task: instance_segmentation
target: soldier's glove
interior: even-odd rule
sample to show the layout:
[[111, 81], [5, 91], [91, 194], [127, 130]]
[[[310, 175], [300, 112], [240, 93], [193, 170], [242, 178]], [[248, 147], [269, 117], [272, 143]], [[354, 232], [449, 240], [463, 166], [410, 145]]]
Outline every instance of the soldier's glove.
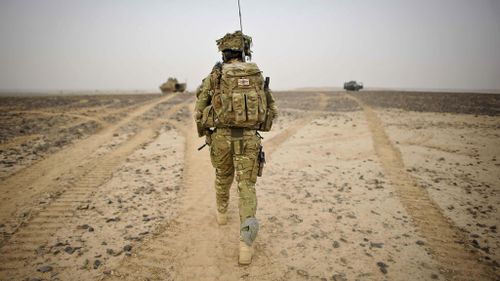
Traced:
[[[210, 146], [212, 141], [211, 134], [214, 132], [209, 129], [203, 131], [203, 135], [205, 135], [205, 143], [197, 149], [198, 151], [202, 150], [206, 145]], [[201, 134], [200, 137], [202, 136]]]

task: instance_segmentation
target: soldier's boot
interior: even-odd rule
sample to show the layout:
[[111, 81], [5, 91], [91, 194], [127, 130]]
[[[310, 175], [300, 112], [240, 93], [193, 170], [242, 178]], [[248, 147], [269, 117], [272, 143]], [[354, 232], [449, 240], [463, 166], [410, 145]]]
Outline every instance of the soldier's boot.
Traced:
[[244, 241], [240, 241], [239, 248], [239, 264], [242, 265], [248, 265], [251, 263], [253, 254], [253, 248], [252, 246], [248, 246]]
[[226, 225], [227, 223], [227, 213], [221, 213], [218, 211], [217, 210], [216, 219], [218, 224], [221, 225]]

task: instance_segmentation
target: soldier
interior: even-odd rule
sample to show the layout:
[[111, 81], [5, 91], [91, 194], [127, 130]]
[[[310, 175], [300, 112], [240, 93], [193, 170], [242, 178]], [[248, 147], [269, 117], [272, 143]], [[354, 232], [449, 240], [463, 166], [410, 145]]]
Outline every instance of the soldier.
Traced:
[[257, 131], [269, 131], [278, 112], [272, 94], [268, 87], [269, 79], [264, 79], [261, 72], [255, 63], [245, 62], [246, 57], [251, 57], [250, 47], [252, 42], [251, 37], [244, 35], [239, 31], [227, 35], [216, 41], [219, 49], [222, 53], [223, 63], [216, 63], [211, 72], [203, 81], [201, 86], [197, 92], [197, 100], [195, 110], [195, 116], [199, 137], [206, 136], [206, 142], [210, 147], [210, 157], [216, 176], [215, 184], [217, 211], [216, 220], [219, 225], [227, 224], [227, 211], [229, 199], [229, 191], [235, 175], [238, 184], [240, 228], [239, 263], [245, 265], [251, 263], [253, 252], [252, 244], [256, 237], [259, 225], [255, 217], [257, 204], [255, 185], [257, 177], [263, 166], [264, 162], [260, 136]]

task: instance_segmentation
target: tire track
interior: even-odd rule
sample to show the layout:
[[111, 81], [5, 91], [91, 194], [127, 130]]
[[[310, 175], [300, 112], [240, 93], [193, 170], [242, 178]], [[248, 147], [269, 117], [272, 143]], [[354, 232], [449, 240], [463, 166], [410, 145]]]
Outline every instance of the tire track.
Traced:
[[377, 115], [370, 107], [354, 96], [347, 95], [362, 107], [372, 135], [375, 150], [385, 172], [396, 190], [401, 201], [417, 228], [427, 241], [427, 246], [432, 255], [439, 264], [442, 272], [449, 280], [499, 280], [492, 269], [479, 261], [480, 255], [469, 246], [465, 236], [456, 225], [445, 216], [439, 207], [429, 196], [425, 189], [419, 187], [415, 179], [406, 171], [400, 151], [393, 144], [386, 133], [382, 122]]
[[256, 241], [256, 252], [251, 266], [242, 268], [238, 265], [239, 221], [237, 208], [230, 208], [228, 225], [218, 226], [215, 220], [215, 194], [213, 190], [214, 173], [207, 150], [198, 153], [197, 148], [201, 141], [195, 132], [194, 121], [187, 125], [180, 125], [176, 127], [186, 136], [184, 174], [183, 178], [185, 193], [181, 199], [179, 215], [173, 220], [167, 223], [148, 241], [139, 247], [137, 251], [129, 258], [125, 258], [107, 279], [115, 280], [237, 280], [243, 277], [247, 280], [279, 280], [273, 271], [275, 263], [265, 245]]
[[[196, 148], [202, 140], [196, 137], [194, 124], [190, 122], [188, 126], [176, 126], [186, 138], [184, 181], [185, 193], [181, 200], [181, 209], [178, 217], [168, 223], [149, 241], [143, 244], [131, 257], [127, 258], [107, 277], [111, 280], [236, 280], [243, 278], [247, 280], [281, 280], [282, 276], [274, 270], [278, 268], [272, 254], [265, 243], [255, 241], [255, 253], [251, 267], [242, 267], [238, 265], [239, 220], [237, 208], [232, 208], [228, 211], [229, 219], [228, 225], [218, 226], [215, 220], [215, 194], [213, 190], [214, 173], [210, 161], [209, 155], [200, 155]], [[320, 94], [318, 110], [307, 117], [299, 120], [294, 125], [270, 139], [265, 143], [268, 154], [273, 152], [290, 137], [319, 116], [326, 107], [329, 99], [327, 95]], [[231, 202], [237, 201], [237, 196], [233, 193]], [[237, 204], [230, 204], [231, 208]]]
[[[114, 138], [113, 134], [121, 127], [129, 123], [140, 116], [151, 110], [156, 106], [169, 100], [176, 95], [171, 95], [154, 100], [147, 103], [134, 110], [128, 115], [118, 122], [75, 144], [71, 145], [67, 148], [59, 151], [45, 159], [38, 162], [29, 167], [22, 170], [4, 180], [0, 186], [0, 222], [10, 226], [12, 228], [11, 233], [15, 233], [21, 222], [28, 219], [31, 211], [30, 209], [37, 197], [45, 193], [53, 193], [64, 188], [66, 181], [70, 181], [74, 178], [84, 174], [89, 170], [93, 168], [91, 161], [98, 161], [93, 154], [100, 146], [109, 142]], [[9, 239], [10, 234], [4, 234], [0, 239], [0, 247], [4, 241]], [[20, 211], [24, 211], [24, 215], [20, 223], [18, 216]]]
[[[0, 279], [19, 277], [26, 277], [26, 266], [30, 266], [37, 257], [36, 250], [41, 246], [47, 246], [47, 241], [73, 217], [78, 206], [84, 203], [88, 196], [98, 187], [108, 180], [119, 165], [132, 153], [141, 146], [151, 141], [156, 137], [163, 120], [143, 121], [146, 127], [113, 150], [100, 158], [86, 164], [81, 168], [84, 172], [80, 173], [73, 181], [68, 183], [69, 187], [57, 198], [50, 203], [46, 208], [35, 214], [26, 222], [17, 231], [11, 238], [0, 250]], [[160, 119], [165, 119], [175, 114], [185, 104], [181, 103], [170, 108]], [[165, 98], [140, 111], [143, 115], [148, 113], [147, 109], [152, 110], [154, 106], [164, 102], [170, 98]], [[136, 117], [143, 116], [137, 113], [132, 115]], [[58, 268], [55, 270], [62, 270], [65, 268]], [[117, 125], [123, 125], [122, 121]]]
[[[101, 125], [102, 125], [103, 121], [98, 118], [81, 114], [74, 113], [60, 112], [54, 112], [38, 110], [22, 110], [18, 111], [9, 111], [10, 114], [25, 114], [23, 115], [30, 114], [36, 115], [47, 116], [49, 117], [56, 116], [75, 117], [79, 119], [81, 119], [76, 122], [72, 122], [74, 123], [66, 125], [66, 127], [69, 127], [75, 124], [81, 123], [83, 121], [81, 120], [88, 121], [93, 121]], [[60, 127], [63, 128], [65, 127]]]
[[289, 138], [297, 133], [301, 129], [325, 112], [324, 112], [328, 104], [329, 98], [325, 93], [321, 93], [319, 97], [318, 106], [315, 111], [308, 111], [309, 115], [294, 122], [293, 125], [287, 128], [281, 132], [270, 139], [264, 142], [265, 151], [270, 155], [282, 144]]

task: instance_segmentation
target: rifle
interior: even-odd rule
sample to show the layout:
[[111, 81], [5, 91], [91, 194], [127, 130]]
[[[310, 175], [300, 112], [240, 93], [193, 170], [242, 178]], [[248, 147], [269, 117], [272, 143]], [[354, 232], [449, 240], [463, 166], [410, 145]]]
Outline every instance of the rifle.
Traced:
[[203, 149], [204, 147], [208, 145], [208, 143], [205, 143], [199, 147], [198, 148], [197, 150], [199, 151]]
[[267, 91], [265, 92], [269, 91], [270, 77], [265, 77], [264, 87], [264, 91]]
[[257, 176], [261, 177], [263, 173], [263, 169], [266, 162], [265, 157], [265, 152], [263, 151], [263, 147], [261, 144], [259, 148], [258, 159], [258, 171]]

